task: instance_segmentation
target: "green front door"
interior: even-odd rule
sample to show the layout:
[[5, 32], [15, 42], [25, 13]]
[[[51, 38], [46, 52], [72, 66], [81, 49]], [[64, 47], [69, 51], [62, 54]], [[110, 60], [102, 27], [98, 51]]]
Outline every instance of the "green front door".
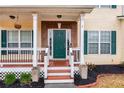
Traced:
[[53, 30], [53, 58], [66, 58], [66, 30]]

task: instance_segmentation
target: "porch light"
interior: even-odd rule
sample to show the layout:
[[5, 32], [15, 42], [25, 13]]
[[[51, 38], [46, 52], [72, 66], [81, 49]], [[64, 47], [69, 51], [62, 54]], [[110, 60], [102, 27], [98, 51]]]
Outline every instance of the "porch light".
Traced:
[[60, 18], [58, 19], [62, 18], [62, 15], [57, 15], [57, 18]]
[[19, 24], [18, 19], [19, 17], [17, 15], [17, 20], [15, 24], [14, 25], [15, 28], [17, 29], [21, 29], [22, 26]]
[[8, 16], [12, 19], [15, 19], [16, 17], [12, 15]]

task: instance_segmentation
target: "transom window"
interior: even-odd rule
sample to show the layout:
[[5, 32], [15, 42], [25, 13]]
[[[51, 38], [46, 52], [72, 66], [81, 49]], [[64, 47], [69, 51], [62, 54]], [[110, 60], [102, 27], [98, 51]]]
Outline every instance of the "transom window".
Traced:
[[110, 52], [111, 40], [111, 36], [110, 31], [89, 31], [88, 34], [88, 53], [91, 54], [110, 54], [111, 50]]

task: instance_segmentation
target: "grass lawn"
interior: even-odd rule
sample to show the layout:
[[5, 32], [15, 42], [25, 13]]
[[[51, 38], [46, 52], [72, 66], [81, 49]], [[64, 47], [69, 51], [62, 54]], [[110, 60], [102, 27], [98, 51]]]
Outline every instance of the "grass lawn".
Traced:
[[98, 83], [95, 87], [94, 85], [93, 88], [124, 88], [124, 74], [106, 74], [102, 75], [102, 76], [98, 78]]

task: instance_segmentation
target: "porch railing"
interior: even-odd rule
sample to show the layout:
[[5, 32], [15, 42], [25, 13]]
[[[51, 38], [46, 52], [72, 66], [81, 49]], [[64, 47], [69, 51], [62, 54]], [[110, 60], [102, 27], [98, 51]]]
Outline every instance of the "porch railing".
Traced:
[[73, 79], [74, 75], [74, 57], [73, 52], [71, 47], [69, 50], [69, 61], [71, 68], [71, 76]]
[[72, 48], [72, 50], [74, 57], [74, 64], [80, 64], [80, 48]]
[[44, 78], [47, 78], [48, 75], [47, 74], [48, 71], [47, 71], [49, 59], [49, 49], [47, 47], [45, 51], [44, 62]]
[[[32, 63], [33, 59], [33, 49], [31, 48], [0, 48], [1, 51], [0, 52], [1, 52], [0, 57], [0, 64], [1, 66], [8, 65], [32, 65], [33, 61]], [[44, 58], [46, 50], [46, 48], [41, 48], [37, 50], [37, 56], [38, 66], [40, 64], [44, 64], [45, 61]]]

